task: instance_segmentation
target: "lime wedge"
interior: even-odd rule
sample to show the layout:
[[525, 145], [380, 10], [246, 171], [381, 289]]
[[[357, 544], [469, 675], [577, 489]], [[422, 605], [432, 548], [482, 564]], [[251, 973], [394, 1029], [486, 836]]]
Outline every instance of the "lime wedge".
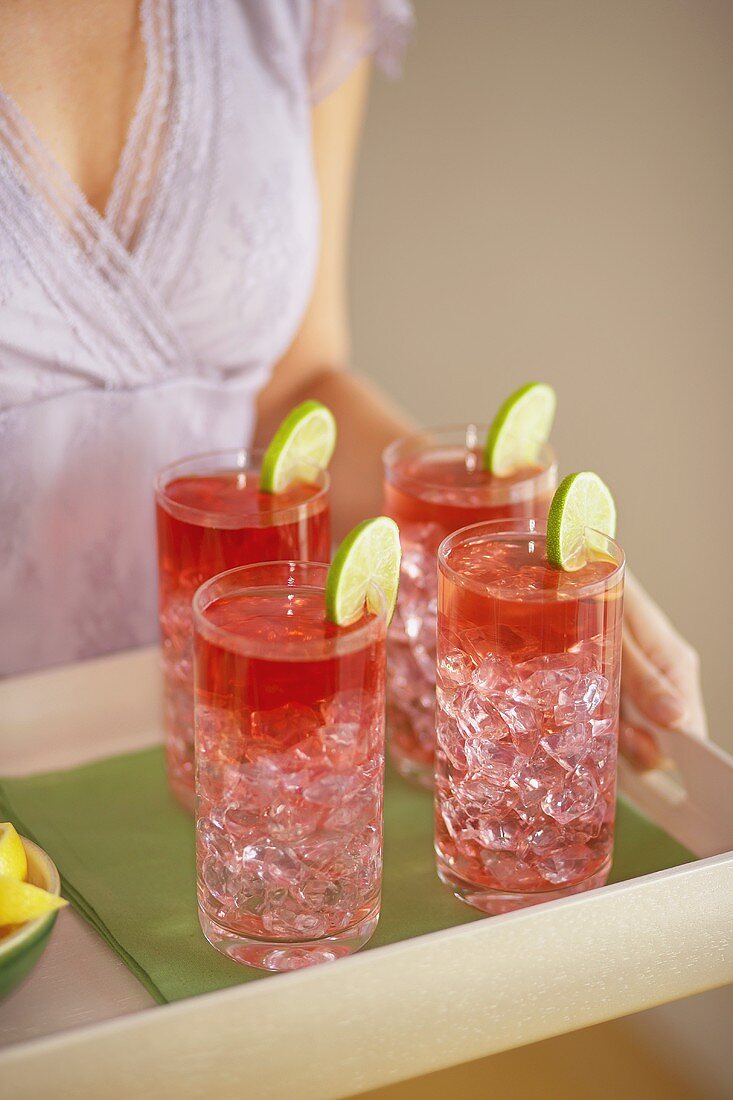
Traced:
[[548, 440], [554, 419], [556, 404], [556, 395], [551, 386], [543, 383], [528, 383], [519, 389], [502, 404], [490, 428], [484, 450], [484, 469], [496, 476], [503, 477], [536, 464], [542, 447]]
[[380, 592], [387, 604], [387, 622], [391, 621], [398, 593], [401, 552], [398, 525], [385, 515], [362, 521], [347, 535], [337, 549], [328, 572], [325, 593], [327, 618], [342, 627], [358, 620], [364, 612], [365, 607], [378, 614], [382, 606]]
[[27, 876], [27, 859], [25, 849], [22, 841], [14, 827], [10, 822], [0, 822], [0, 875], [5, 875], [20, 881], [24, 880]]
[[547, 523], [546, 549], [549, 563], [566, 571], [574, 571], [581, 568], [590, 560], [604, 555], [602, 550], [594, 543], [594, 531], [613, 538], [616, 527], [616, 510], [613, 498], [607, 486], [594, 472], [579, 472], [565, 477], [556, 490], [550, 508]]
[[263, 492], [276, 493], [282, 492], [297, 480], [314, 482], [316, 472], [324, 470], [332, 457], [336, 442], [336, 421], [330, 410], [318, 401], [308, 400], [297, 406], [287, 415], [278, 428], [263, 457], [260, 478], [260, 487]]

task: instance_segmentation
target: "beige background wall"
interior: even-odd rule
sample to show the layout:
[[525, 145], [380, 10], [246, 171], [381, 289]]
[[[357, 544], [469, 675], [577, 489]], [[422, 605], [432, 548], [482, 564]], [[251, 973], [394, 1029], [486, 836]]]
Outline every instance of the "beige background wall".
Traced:
[[532, 377], [553, 382], [560, 397], [555, 439], [563, 471], [593, 467], [610, 482], [620, 507], [620, 534], [633, 567], [701, 652], [713, 736], [733, 751], [733, 727], [726, 702], [730, 673], [733, 531], [730, 483], [733, 337], [733, 2], [716, 0], [417, 0], [416, 32], [400, 85], [375, 80], [358, 181], [352, 264], [352, 299], [356, 362], [426, 424], [491, 417], [502, 396]]

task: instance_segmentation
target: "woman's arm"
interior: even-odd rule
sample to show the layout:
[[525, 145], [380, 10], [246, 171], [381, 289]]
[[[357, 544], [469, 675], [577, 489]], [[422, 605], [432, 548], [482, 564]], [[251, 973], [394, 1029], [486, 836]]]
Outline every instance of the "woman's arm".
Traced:
[[346, 370], [350, 354], [346, 286], [346, 273], [354, 171], [369, 81], [369, 63], [363, 63], [343, 85], [314, 108], [312, 115], [314, 157], [322, 210], [321, 249], [312, 297], [298, 333], [258, 400], [256, 444], [265, 444], [284, 415], [294, 405], [307, 398], [316, 398], [331, 407], [340, 428], [339, 441], [332, 464], [332, 512], [335, 538], [339, 538], [358, 521], [382, 511], [381, 452], [387, 443], [409, 430], [411, 424], [390, 402], [365, 380]]
[[[332, 464], [334, 533], [337, 539], [359, 520], [382, 511], [381, 453], [385, 445], [411, 428], [410, 421], [368, 382], [347, 370], [350, 354], [346, 296], [346, 274], [353, 177], [369, 79], [368, 63], [363, 63], [343, 85], [313, 110], [313, 148], [322, 209], [322, 236], [319, 262], [311, 301], [292, 346], [274, 370], [273, 377], [259, 398], [256, 442], [265, 445], [280, 420], [293, 405], [309, 397], [321, 400], [333, 410], [340, 428], [340, 439]], [[693, 651], [634, 578], [628, 578], [622, 691], [624, 711], [703, 737], [707, 735], [697, 659]], [[659, 762], [659, 752], [651, 735], [636, 724], [622, 727], [621, 749], [638, 767], [650, 767]]]

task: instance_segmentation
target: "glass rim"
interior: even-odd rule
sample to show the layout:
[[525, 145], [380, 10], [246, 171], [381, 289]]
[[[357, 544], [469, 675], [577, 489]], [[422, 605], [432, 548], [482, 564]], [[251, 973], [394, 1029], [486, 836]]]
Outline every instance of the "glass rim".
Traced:
[[[521, 535], [530, 536], [535, 533], [541, 540], [546, 538], [547, 519], [515, 517], [478, 522], [461, 528], [447, 536], [439, 545], [437, 554], [438, 570], [451, 579], [454, 583], [483, 595], [491, 595], [497, 593], [491, 584], [474, 580], [463, 575], [449, 564], [447, 556], [455, 546], [480, 533], [487, 533], [487, 541], [500, 541]], [[602, 538], [616, 553], [617, 559], [614, 570], [605, 577], [588, 582], [573, 589], [573, 598], [597, 595], [607, 590], [623, 579], [625, 574], [626, 558], [624, 550], [613, 537], [589, 527], [594, 534]], [[538, 593], [537, 602], [553, 602], [555, 598], [552, 593]], [[497, 598], [512, 598], [499, 592]]]
[[373, 585], [382, 603], [379, 611], [363, 624], [342, 627], [335, 624], [338, 632], [330, 638], [295, 643], [291, 640], [269, 643], [260, 640], [254, 643], [245, 636], [211, 622], [205, 613], [217, 597], [209, 599], [211, 591], [237, 576], [286, 568], [292, 578], [295, 570], [313, 570], [321, 573], [324, 584], [288, 583], [282, 580], [249, 585], [239, 585], [218, 595], [233, 595], [256, 592], [258, 588], [289, 587], [295, 591], [315, 588], [325, 592], [325, 579], [330, 567], [328, 563], [285, 559], [276, 561], [258, 562], [234, 567], [204, 581], [195, 592], [192, 600], [193, 626], [208, 641], [212, 641], [230, 651], [248, 657], [269, 658], [296, 663], [317, 660], [325, 660], [363, 649], [370, 641], [386, 640], [387, 622], [387, 600], [379, 586]]
[[[492, 425], [476, 421], [469, 421], [464, 423], [427, 427], [394, 440], [383, 449], [382, 456], [385, 478], [399, 487], [408, 486], [416, 487], [415, 495], [419, 496], [421, 492], [429, 491], [446, 492], [446, 485], [409, 475], [400, 474], [394, 475], [395, 468], [404, 452], [411, 446], [418, 452], [425, 453], [441, 445], [441, 437], [464, 435], [466, 450], [472, 449], [468, 441], [471, 433], [475, 434], [477, 441], [488, 434]], [[516, 499], [520, 495], [528, 495], [527, 490], [539, 479], [557, 471], [557, 457], [553, 447], [547, 442], [540, 447], [539, 458], [540, 465], [527, 470], [526, 477], [506, 478], [494, 477], [486, 486], [486, 497], [506, 497]], [[451, 493], [457, 496], [476, 496], [477, 486], [450, 487]], [[421, 440], [425, 445], [420, 448]]]
[[[242, 526], [271, 526], [275, 523], [250, 524], [245, 521], [261, 517], [260, 511], [246, 511], [235, 516], [176, 502], [166, 494], [166, 487], [173, 479], [172, 475], [188, 466], [233, 458], [233, 463], [228, 469], [252, 472], [259, 471], [265, 448], [229, 448], [198, 453], [186, 456], [162, 467], [158, 472], [154, 481], [155, 499], [165, 511], [177, 518], [189, 521], [199, 526], [216, 526], [234, 530]], [[304, 464], [305, 468], [316, 475], [313, 481], [308, 483], [319, 487], [312, 495], [299, 503], [293, 503], [273, 508], [268, 516], [277, 517], [277, 526], [286, 523], [290, 517], [297, 519], [303, 515], [303, 511], [321, 511], [313, 506], [319, 504], [324, 508], [330, 487], [329, 471]]]

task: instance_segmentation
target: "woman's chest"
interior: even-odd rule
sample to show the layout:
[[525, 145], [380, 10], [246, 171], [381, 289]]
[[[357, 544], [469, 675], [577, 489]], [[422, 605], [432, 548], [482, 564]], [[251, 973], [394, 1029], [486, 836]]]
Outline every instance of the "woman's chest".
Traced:
[[[147, 13], [168, 11], [168, 22], [149, 26], [145, 99], [139, 104], [115, 185], [115, 199], [103, 218], [58, 167], [12, 103], [0, 101], [0, 137], [6, 137], [0, 156], [0, 220], [12, 220], [14, 232], [0, 240], [0, 288], [6, 329], [26, 354], [14, 358], [14, 395], [36, 396], [77, 385], [80, 373], [104, 386], [139, 385], [189, 373], [223, 377], [268, 367], [289, 345], [307, 303], [317, 254], [318, 212], [310, 146], [310, 122], [303, 66], [302, 30], [289, 5], [266, 9], [232, 0], [198, 6], [189, 0], [157, 0]], [[54, 348], [44, 349], [45, 334], [53, 334]]]
[[0, 4], [0, 87], [10, 96], [52, 157], [96, 210], [103, 214], [109, 200], [127, 136], [145, 85], [149, 0], [140, 5], [138, 0], [78, 0], [72, 5], [49, 4], [44, 0], [29, 0], [22, 4]]
[[312, 161], [309, 106], [305, 97], [274, 81], [270, 69], [259, 64], [237, 64], [236, 35], [223, 45], [219, 114], [214, 123], [215, 166], [210, 178], [210, 192], [195, 244], [181, 269], [179, 281], [171, 285], [169, 302], [189, 343], [198, 349], [198, 357], [229, 371], [285, 352], [309, 297], [317, 257], [319, 228], [318, 199]]

